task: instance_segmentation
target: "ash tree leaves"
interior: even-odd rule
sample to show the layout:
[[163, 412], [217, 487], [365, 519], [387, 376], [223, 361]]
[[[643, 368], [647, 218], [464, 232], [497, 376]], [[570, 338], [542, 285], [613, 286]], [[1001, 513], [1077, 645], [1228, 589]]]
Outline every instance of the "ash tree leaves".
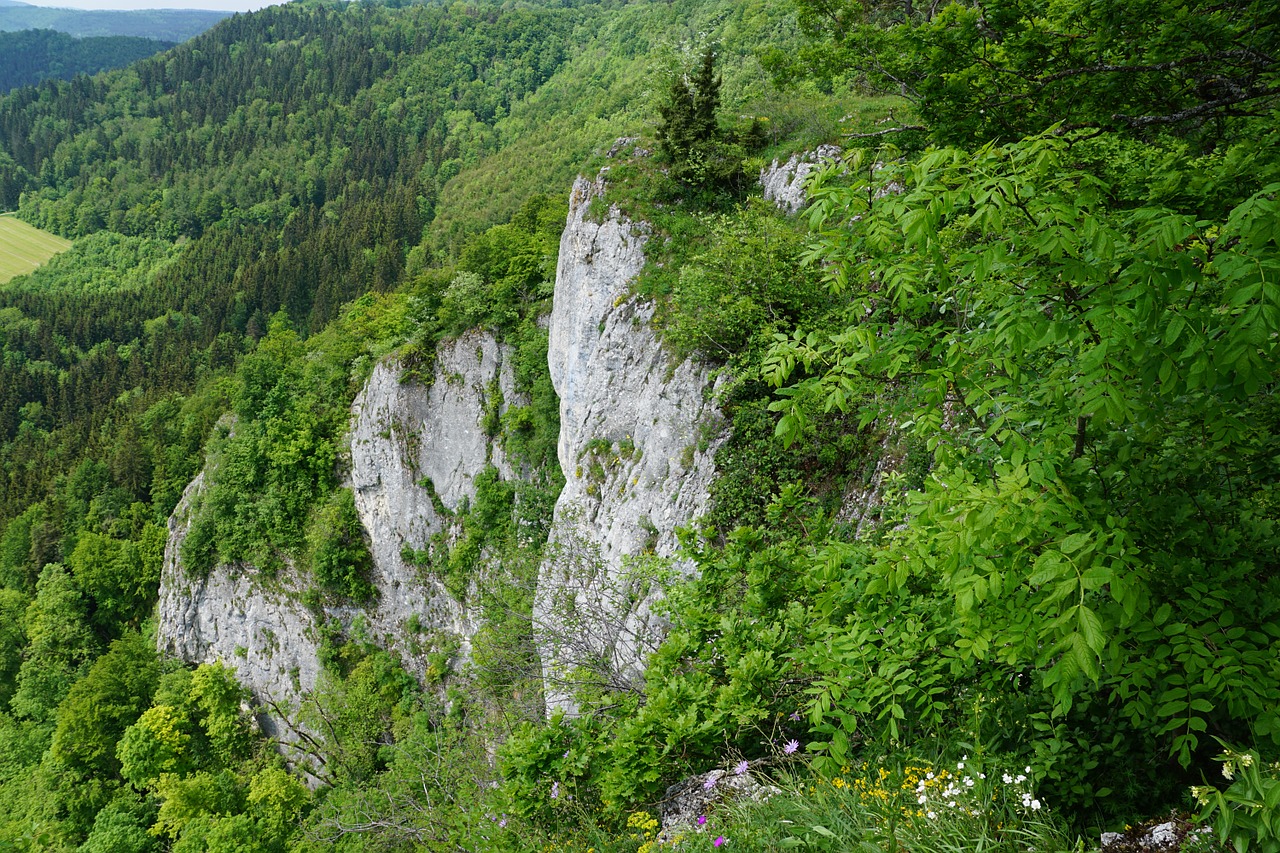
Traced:
[[819, 40], [790, 56], [776, 49], [764, 58], [779, 83], [810, 75], [827, 82], [861, 83], [908, 96], [927, 127], [909, 126], [913, 130], [927, 130], [939, 142], [961, 145], [990, 140], [1012, 141], [1060, 125], [1069, 128], [1100, 128], [1151, 139], [1171, 128], [1211, 146], [1231, 133], [1232, 123], [1268, 116], [1280, 97], [1280, 67], [1277, 63], [1280, 21], [1266, 0], [1183, 0], [1028, 2], [1001, 0], [979, 4], [951, 3], [932, 7], [848, 0], [795, 0], [800, 26]]
[[[934, 454], [934, 468], [923, 489], [906, 496], [906, 525], [889, 534], [866, 581], [866, 591], [889, 598], [922, 588], [950, 603], [954, 673], [987, 664], [1033, 672], [1055, 715], [1068, 715], [1076, 703], [1110, 696], [1133, 726], [1151, 729], [1185, 766], [1206, 734], [1249, 727], [1255, 737], [1278, 743], [1280, 589], [1275, 570], [1276, 379], [1280, 372], [1280, 236], [1276, 184], [1266, 186], [1215, 219], [1150, 203], [1125, 208], [1103, 179], [1074, 167], [1068, 138], [1051, 134], [971, 152], [941, 148], [851, 183], [829, 168], [815, 184], [811, 221], [818, 237], [809, 257], [844, 308], [837, 331], [778, 334], [764, 369], [781, 388], [779, 434], [789, 443], [806, 434], [805, 399], [920, 437]], [[819, 689], [820, 720], [839, 703]], [[900, 194], [876, 192], [892, 181], [905, 188]], [[848, 174], [865, 173], [856, 154]]]

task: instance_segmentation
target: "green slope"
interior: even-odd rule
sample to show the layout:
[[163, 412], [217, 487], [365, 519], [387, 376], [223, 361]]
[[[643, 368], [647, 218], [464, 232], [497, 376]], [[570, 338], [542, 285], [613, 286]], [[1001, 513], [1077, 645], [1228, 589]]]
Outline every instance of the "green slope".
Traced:
[[2, 215], [0, 219], [0, 285], [17, 276], [29, 273], [58, 253], [70, 248], [72, 242], [31, 226], [11, 215]]
[[51, 29], [77, 37], [131, 36], [175, 43], [185, 41], [205, 31], [227, 17], [230, 13], [206, 10], [158, 9], [132, 11], [112, 10], [88, 10], [36, 7], [24, 4], [0, 5], [0, 31], [15, 31], [33, 29]]

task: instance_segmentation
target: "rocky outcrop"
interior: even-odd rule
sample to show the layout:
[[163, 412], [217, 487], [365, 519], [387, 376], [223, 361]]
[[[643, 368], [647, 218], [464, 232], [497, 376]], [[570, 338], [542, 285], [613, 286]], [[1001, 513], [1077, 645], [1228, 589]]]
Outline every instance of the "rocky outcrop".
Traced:
[[466, 605], [405, 556], [427, 549], [434, 537], [451, 537], [454, 510], [475, 496], [475, 478], [492, 464], [503, 478], [515, 477], [516, 471], [484, 432], [485, 413], [519, 402], [507, 349], [488, 334], [472, 333], [441, 345], [431, 385], [409, 379], [395, 362], [378, 364], [353, 404], [350, 438], [350, 482], [360, 519], [369, 537], [376, 597], [367, 607], [303, 606], [310, 580], [288, 569], [268, 578], [247, 564], [220, 565], [204, 578], [187, 576], [180, 554], [206, 475], [196, 477], [171, 519], [160, 596], [158, 643], [161, 651], [193, 663], [221, 661], [234, 669], [241, 682], [276, 713], [263, 716], [263, 726], [276, 735], [287, 735], [279, 726], [318, 684], [321, 628], [326, 624], [362, 637], [398, 654], [407, 669], [424, 682], [440, 674], [428, 672], [428, 654], [448, 648], [459, 662], [467, 657], [478, 619]]
[[454, 512], [475, 497], [475, 479], [492, 464], [502, 479], [512, 480], [518, 475], [482, 424], [491, 405], [501, 416], [510, 405], [524, 403], [516, 390], [509, 349], [487, 333], [473, 332], [440, 346], [430, 387], [405, 378], [400, 367], [392, 363], [379, 364], [352, 405], [351, 480], [357, 511], [369, 538], [374, 564], [373, 581], [379, 593], [377, 604], [363, 614], [369, 635], [378, 645], [398, 653], [409, 671], [425, 680], [427, 662], [421, 651], [423, 635], [438, 634], [459, 642], [458, 661], [467, 659], [478, 616], [446, 590], [440, 580], [407, 561], [405, 553], [427, 550], [434, 536], [451, 534]]
[[[562, 242], [549, 333], [548, 365], [560, 403], [559, 461], [567, 483], [559, 497], [539, 574], [534, 616], [549, 709], [573, 709], [566, 681], [579, 666], [596, 678], [634, 686], [664, 627], [652, 610], [660, 591], [654, 567], [690, 571], [677, 558], [677, 531], [707, 509], [715, 453], [724, 433], [709, 368], [693, 360], [672, 363], [651, 325], [653, 308], [629, 292], [644, 263], [645, 228], [612, 210], [598, 223], [586, 215], [604, 183], [578, 180]], [[221, 661], [233, 667], [244, 684], [286, 720], [320, 680], [320, 634], [336, 628], [396, 652], [409, 670], [425, 682], [442, 674], [428, 669], [429, 655], [447, 647], [455, 667], [466, 659], [480, 619], [463, 597], [417, 565], [421, 552], [453, 543], [459, 533], [456, 511], [476, 496], [476, 479], [491, 466], [507, 481], [522, 476], [487, 432], [511, 404], [524, 404], [517, 394], [508, 349], [488, 334], [472, 333], [440, 346], [430, 384], [419, 383], [392, 361], [377, 365], [352, 406], [349, 451], [350, 487], [371, 547], [376, 600], [363, 607], [306, 606], [308, 579], [288, 570], [264, 578], [252, 565], [223, 565], [202, 578], [186, 576], [180, 554], [204, 475], [196, 479], [171, 521], [161, 595], [159, 642], [161, 650], [191, 662]]]
[[775, 159], [770, 166], [761, 169], [759, 180], [765, 199], [773, 202], [780, 208], [791, 214], [797, 213], [808, 202], [806, 183], [810, 175], [817, 166], [825, 162], [838, 159], [842, 153], [838, 146], [822, 145], [814, 151], [792, 155], [784, 165]]
[[540, 573], [535, 618], [543, 663], [548, 710], [573, 710], [568, 685], [586, 678], [633, 686], [643, 672], [645, 657], [660, 638], [663, 627], [651, 610], [658, 593], [647, 558], [672, 558], [678, 550], [676, 531], [706, 510], [714, 469], [714, 455], [724, 430], [714, 399], [712, 373], [693, 359], [672, 364], [650, 323], [653, 308], [629, 291], [644, 264], [645, 229], [611, 209], [601, 222], [592, 221], [586, 211], [603, 192], [603, 180], [578, 180], [574, 185], [568, 222], [561, 241], [548, 353], [552, 381], [560, 399], [561, 429], [557, 454], [567, 482], [557, 503], [546, 557]]
[[681, 837], [690, 834], [718, 835], [719, 816], [714, 813], [726, 804], [746, 802], [758, 803], [783, 792], [778, 787], [759, 782], [744, 762], [732, 771], [718, 769], [689, 777], [667, 789], [661, 803], [661, 830], [655, 840], [659, 845], [676, 844]]
[[[300, 604], [299, 582], [287, 571], [266, 584], [260, 583], [252, 566], [220, 565], [204, 577], [188, 576], [181, 563], [181, 549], [191, 524], [193, 508], [205, 487], [205, 473], [199, 474], [188, 487], [170, 519], [159, 595], [157, 637], [159, 651], [193, 664], [221, 662], [232, 668], [241, 682], [262, 702], [296, 709], [298, 696], [314, 689], [319, 678], [318, 641], [313, 614]], [[267, 733], [288, 739], [281, 716], [265, 713], [258, 720]]]

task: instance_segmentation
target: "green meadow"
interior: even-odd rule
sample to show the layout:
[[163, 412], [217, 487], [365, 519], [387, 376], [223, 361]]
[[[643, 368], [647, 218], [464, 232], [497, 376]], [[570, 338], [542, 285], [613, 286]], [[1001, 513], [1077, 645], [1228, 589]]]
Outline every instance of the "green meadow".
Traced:
[[55, 255], [70, 247], [72, 242], [34, 227], [11, 215], [0, 215], [0, 284], [6, 283], [13, 278], [30, 272]]

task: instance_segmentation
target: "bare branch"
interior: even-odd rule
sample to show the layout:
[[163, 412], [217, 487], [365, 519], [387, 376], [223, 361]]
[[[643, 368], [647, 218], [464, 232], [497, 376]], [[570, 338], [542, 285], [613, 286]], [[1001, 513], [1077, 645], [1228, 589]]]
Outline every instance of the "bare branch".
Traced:
[[1172, 70], [1181, 67], [1212, 62], [1217, 63], [1229, 59], [1242, 59], [1253, 66], [1268, 66], [1275, 63], [1275, 59], [1259, 52], [1248, 49], [1239, 49], [1196, 55], [1161, 63], [1137, 65], [1126, 65], [1102, 63], [1071, 69], [1067, 69], [1042, 76], [1029, 78], [1032, 82], [1043, 84], [1080, 75], [1100, 73], [1148, 73]]
[[910, 131], [927, 131], [928, 127], [921, 125], [904, 125], [898, 127], [886, 129], [874, 132], [845, 134], [845, 138], [852, 139], [860, 139], [880, 137], [885, 135]]
[[1113, 114], [1112, 119], [1136, 128], [1159, 124], [1174, 124], [1212, 114], [1221, 109], [1252, 101], [1280, 96], [1280, 86], [1221, 98], [1206, 102], [1171, 114], [1160, 115], [1131, 116], [1123, 114]]

